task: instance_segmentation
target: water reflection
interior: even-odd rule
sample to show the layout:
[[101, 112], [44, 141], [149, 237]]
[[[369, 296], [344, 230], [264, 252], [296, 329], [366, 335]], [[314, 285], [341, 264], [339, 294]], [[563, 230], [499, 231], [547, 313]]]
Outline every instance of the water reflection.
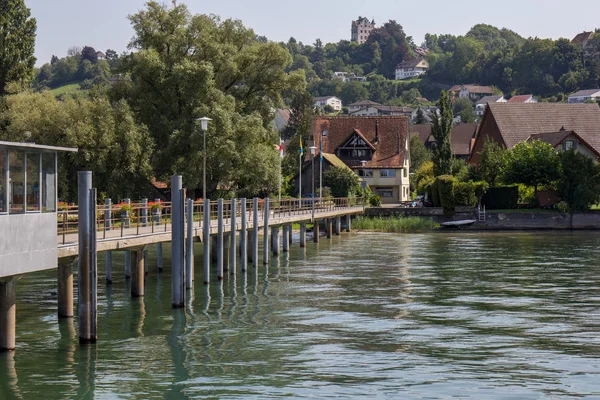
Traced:
[[7, 399], [23, 399], [19, 386], [19, 380], [17, 375], [17, 371], [15, 363], [15, 351], [6, 352], [0, 353], [0, 393]]
[[75, 356], [77, 363], [76, 375], [77, 377], [78, 385], [76, 398], [81, 399], [95, 399], [96, 363], [98, 350], [96, 345], [91, 345], [89, 346], [78, 346]]

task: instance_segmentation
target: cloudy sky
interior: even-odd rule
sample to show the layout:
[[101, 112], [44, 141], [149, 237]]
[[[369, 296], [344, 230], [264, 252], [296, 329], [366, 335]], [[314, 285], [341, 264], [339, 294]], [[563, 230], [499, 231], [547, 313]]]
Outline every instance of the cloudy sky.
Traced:
[[[345, 0], [341, 2], [316, 0], [291, 1], [283, 0], [222, 0], [218, 1], [192, 0], [178, 0], [186, 3], [193, 13], [217, 14], [223, 18], [234, 18], [242, 20], [246, 26], [253, 28], [257, 34], [267, 36], [270, 40], [285, 41], [292, 36], [305, 43], [313, 43], [317, 37], [324, 42], [336, 42], [342, 39], [349, 40], [351, 21], [359, 16], [374, 18], [377, 24], [393, 19], [400, 23], [417, 44], [421, 43], [425, 33], [438, 33], [465, 34], [475, 23], [484, 23], [511, 29], [526, 37], [532, 36], [556, 38], [563, 37], [572, 38], [579, 32], [600, 27], [600, 0], [567, 1], [563, 0], [505, 0], [501, 2], [478, 2], [471, 0], [435, 0], [412, 2], [396, 0]], [[36, 53], [38, 66], [49, 61], [52, 55], [65, 56], [69, 47], [89, 45], [99, 50], [113, 49], [119, 52], [124, 51], [133, 33], [126, 16], [144, 7], [145, 0], [24, 0], [38, 23]]]

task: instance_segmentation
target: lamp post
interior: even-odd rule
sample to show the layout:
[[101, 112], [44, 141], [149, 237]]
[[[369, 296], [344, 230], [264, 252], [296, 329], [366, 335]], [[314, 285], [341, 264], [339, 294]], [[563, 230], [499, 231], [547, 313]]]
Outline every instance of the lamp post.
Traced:
[[207, 157], [206, 148], [206, 133], [208, 126], [208, 122], [213, 120], [207, 117], [201, 117], [203, 118], [198, 118], [197, 121], [200, 121], [202, 132], [203, 130], [203, 199], [206, 199], [206, 161]]
[[312, 186], [311, 198], [312, 206], [312, 218], [314, 222], [315, 206], [315, 198], [314, 194], [315, 190], [315, 181], [314, 164], [314, 160], [316, 152], [317, 147], [315, 146], [310, 146], [309, 149], [310, 149], [311, 157], [311, 164]]
[[366, 189], [367, 185], [366, 180], [366, 171], [365, 167], [367, 162], [366, 160], [362, 160], [361, 162], [363, 173], [362, 189]]

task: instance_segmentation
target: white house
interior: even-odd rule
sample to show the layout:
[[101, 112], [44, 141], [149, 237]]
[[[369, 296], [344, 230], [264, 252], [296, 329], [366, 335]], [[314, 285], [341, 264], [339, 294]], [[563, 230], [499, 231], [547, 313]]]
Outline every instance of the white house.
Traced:
[[421, 58], [420, 59], [406, 60], [399, 64], [396, 69], [395, 74], [395, 79], [400, 80], [412, 78], [419, 76], [423, 74], [428, 70], [429, 66], [428, 62], [425, 59]]
[[341, 99], [340, 99], [335, 96], [321, 96], [323, 97], [318, 97], [314, 98], [314, 106], [316, 107], [323, 108], [327, 105], [331, 106], [335, 111], [341, 111], [342, 109], [342, 103]]
[[339, 79], [343, 81], [345, 83], [355, 81], [362, 82], [366, 82], [367, 78], [363, 76], [357, 76], [357, 75], [353, 73], [343, 72], [334, 72], [332, 76], [332, 79]]
[[488, 103], [505, 103], [508, 101], [501, 95], [497, 96], [486, 96], [477, 101], [475, 107], [475, 114], [479, 116], [483, 116], [486, 107]]
[[575, 93], [568, 97], [568, 103], [583, 103], [587, 100], [591, 100], [592, 99], [600, 103], [600, 89], [591, 89], [589, 90], [581, 90]]
[[492, 88], [486, 86], [482, 86], [470, 84], [464, 85], [457, 85], [451, 88], [449, 91], [459, 98], [465, 97], [475, 102], [481, 99], [486, 96], [491, 96], [494, 94]]
[[369, 100], [359, 101], [360, 102], [353, 103], [348, 106], [348, 114], [353, 117], [376, 116], [409, 116], [413, 113], [414, 109], [409, 107], [403, 107], [383, 105]]

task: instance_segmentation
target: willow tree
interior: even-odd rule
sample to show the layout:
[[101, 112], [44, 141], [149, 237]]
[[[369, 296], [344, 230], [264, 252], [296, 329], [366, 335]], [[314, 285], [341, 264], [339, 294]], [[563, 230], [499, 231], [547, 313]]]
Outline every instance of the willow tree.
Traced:
[[254, 32], [235, 20], [221, 20], [216, 16], [192, 15], [184, 4], [174, 3], [170, 6], [151, 0], [143, 10], [129, 17], [135, 33], [130, 45], [135, 51], [122, 64], [123, 71], [129, 74], [131, 80], [122, 82], [113, 89], [113, 96], [122, 96], [127, 99], [143, 123], [147, 125], [157, 145], [153, 163], [158, 177], [164, 179], [173, 174], [182, 174], [187, 188], [202, 187], [203, 133], [196, 122], [197, 118], [206, 116], [213, 119], [207, 131], [207, 190], [214, 195], [217, 189], [235, 192], [239, 195], [265, 194], [275, 189], [277, 180], [278, 152], [273, 149], [278, 138], [271, 124], [275, 108], [282, 106], [282, 96], [292, 89], [304, 88], [305, 83], [303, 74], [284, 72], [292, 60], [288, 51], [275, 43], [260, 41]]
[[452, 158], [451, 141], [451, 134], [453, 123], [453, 114], [448, 91], [441, 91], [440, 98], [438, 105], [439, 111], [439, 115], [433, 112], [433, 124], [431, 129], [431, 133], [436, 141], [436, 144], [432, 151], [432, 160], [434, 164], [434, 176], [451, 175]]

